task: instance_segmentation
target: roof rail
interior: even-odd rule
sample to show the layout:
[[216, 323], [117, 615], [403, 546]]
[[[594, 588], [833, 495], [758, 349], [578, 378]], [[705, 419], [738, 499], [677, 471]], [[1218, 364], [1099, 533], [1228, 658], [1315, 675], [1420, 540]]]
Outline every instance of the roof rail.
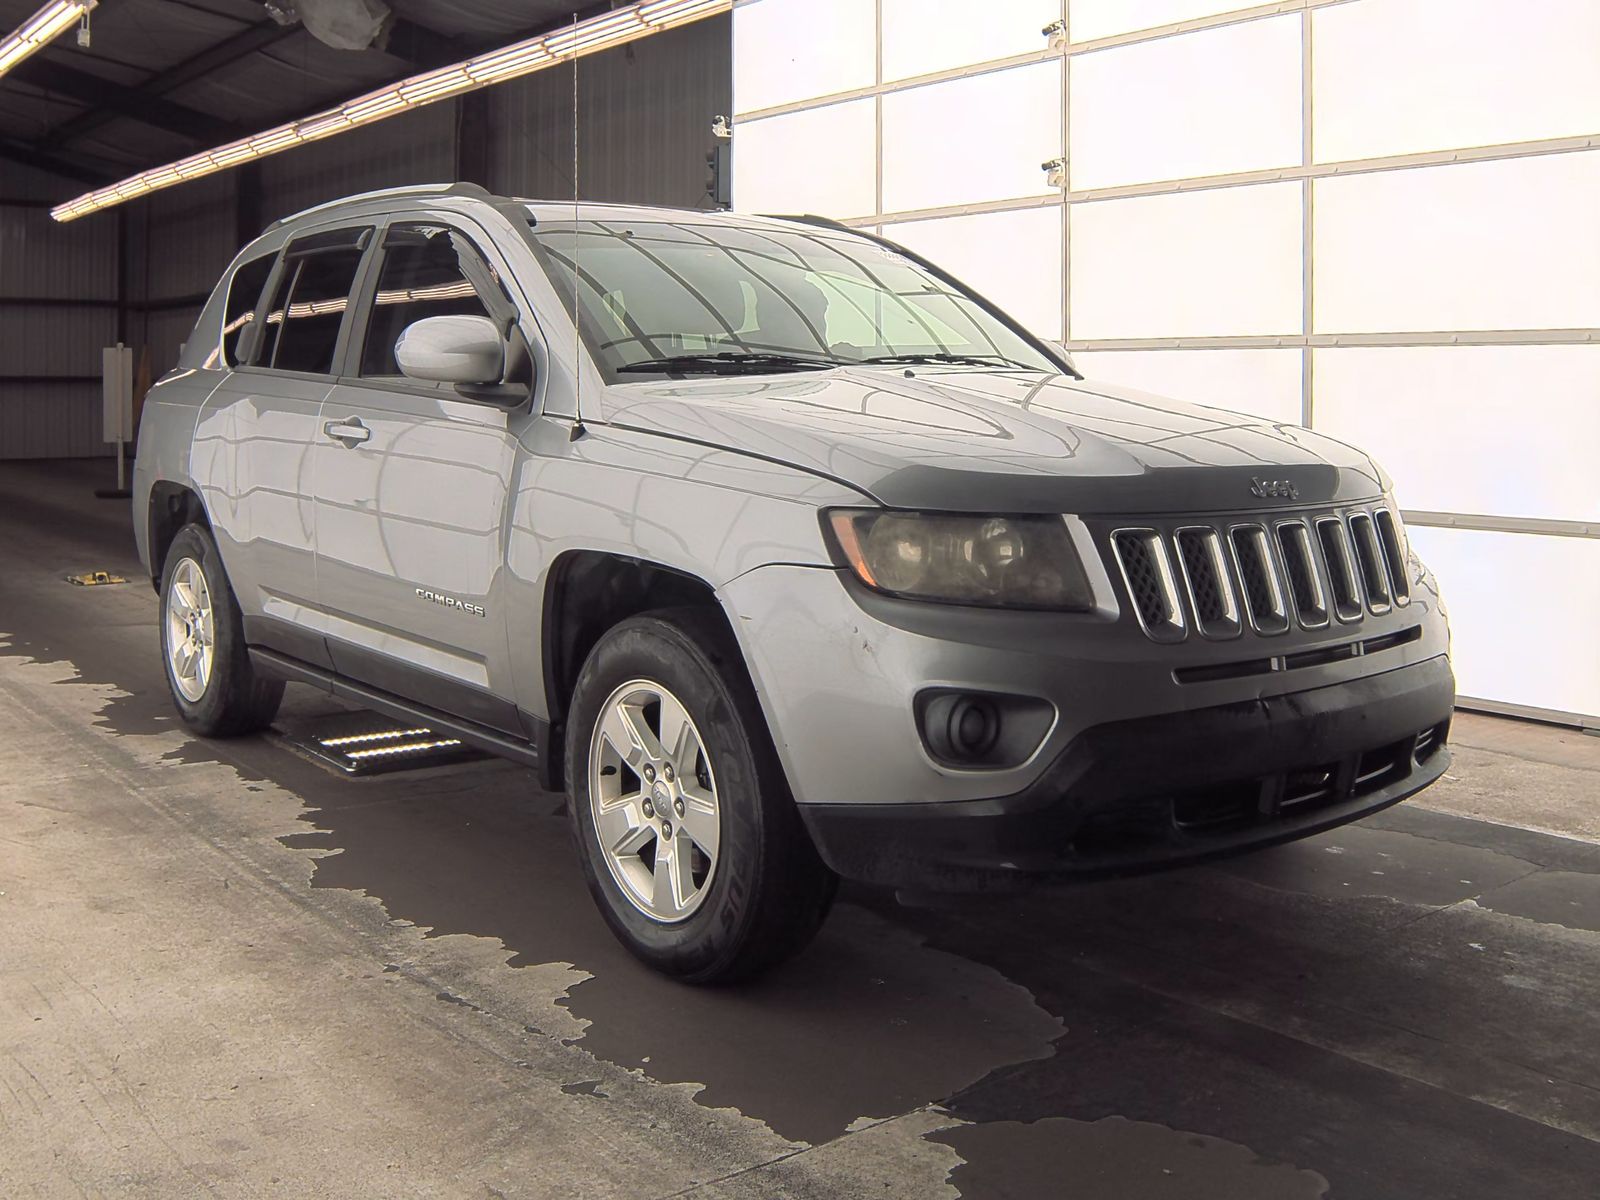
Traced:
[[271, 223], [264, 232], [270, 232], [307, 215], [349, 203], [399, 196], [466, 196], [482, 199], [491, 199], [494, 195], [479, 184], [468, 182], [458, 181], [451, 183], [408, 185], [370, 191], [317, 204], [288, 215]]
[[814, 214], [757, 214], [764, 218], [779, 220], [841, 230], [853, 233], [861, 233], [866, 231], [848, 225], [841, 221], [831, 218]]

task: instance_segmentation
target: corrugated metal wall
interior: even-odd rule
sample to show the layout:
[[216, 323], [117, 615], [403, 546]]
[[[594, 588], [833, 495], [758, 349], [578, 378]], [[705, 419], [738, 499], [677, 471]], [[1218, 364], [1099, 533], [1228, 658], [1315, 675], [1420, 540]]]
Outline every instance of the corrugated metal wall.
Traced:
[[[208, 292], [241, 243], [239, 186], [255, 187], [254, 210], [260, 226], [306, 207], [364, 190], [456, 179], [462, 113], [487, 112], [485, 182], [497, 192], [561, 199], [572, 195], [572, 73], [557, 67], [489, 90], [480, 99], [440, 104], [263, 160], [253, 174], [230, 171], [167, 190], [124, 207], [128, 233], [127, 341], [148, 349], [153, 377], [172, 367]], [[586, 199], [696, 207], [703, 203], [711, 118], [731, 108], [731, 20], [720, 16], [581, 61], [578, 75], [582, 194]], [[0, 381], [7, 375], [99, 375], [99, 348], [117, 340], [117, 217], [114, 212], [57, 227], [43, 208], [13, 207], [0, 209]], [[99, 440], [99, 385], [92, 382], [0, 384], [0, 458], [109, 453]], [[8, 166], [1, 191], [9, 197], [59, 200], [76, 186]], [[4, 297], [54, 297], [98, 300], [100, 307], [32, 308], [6, 303]]]
[[150, 248], [132, 285], [137, 301], [157, 302], [209, 292], [237, 249], [234, 213], [238, 174], [229, 172], [195, 181], [130, 209], [130, 215], [140, 218], [133, 237]]
[[[578, 62], [580, 189], [583, 199], [696, 207], [703, 204], [706, 175], [705, 153], [713, 145], [710, 128], [713, 117], [731, 110], [731, 20], [718, 16], [603, 54], [584, 58]], [[491, 190], [546, 200], [573, 196], [572, 67], [557, 67], [489, 90]]]
[[233, 172], [204, 178], [155, 198], [128, 206], [130, 244], [128, 261], [131, 310], [127, 318], [128, 340], [148, 356], [151, 379], [157, 378], [174, 364], [207, 295], [237, 249], [236, 192], [240, 175]]
[[313, 205], [357, 192], [407, 184], [448, 181], [455, 178], [456, 104], [441, 103], [381, 122], [346, 135], [319, 142], [261, 161], [262, 219], [267, 223]]
[[108, 214], [85, 219], [76, 230], [52, 222], [44, 203], [59, 195], [61, 186], [53, 177], [21, 167], [8, 166], [0, 184], [0, 377], [0, 458], [98, 455], [108, 450], [100, 441], [100, 349], [116, 340], [118, 272], [117, 216]]

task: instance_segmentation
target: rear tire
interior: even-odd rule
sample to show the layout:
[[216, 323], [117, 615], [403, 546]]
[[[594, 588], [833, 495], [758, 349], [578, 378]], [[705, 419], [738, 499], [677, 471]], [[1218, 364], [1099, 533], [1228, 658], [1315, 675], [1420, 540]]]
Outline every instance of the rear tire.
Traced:
[[589, 655], [576, 684], [566, 734], [569, 814], [589, 887], [612, 932], [636, 957], [663, 973], [694, 983], [725, 983], [754, 977], [803, 949], [819, 928], [833, 900], [838, 880], [817, 855], [796, 808], [737, 647], [714, 613], [684, 607], [631, 618], [611, 629]]
[[203, 526], [192, 524], [182, 529], [172, 541], [163, 565], [160, 622], [163, 657], [171, 696], [183, 722], [196, 732], [209, 737], [240, 736], [267, 728], [277, 713], [284, 691], [283, 681], [260, 678], [253, 669], [247, 653], [241, 613], [212, 536]]

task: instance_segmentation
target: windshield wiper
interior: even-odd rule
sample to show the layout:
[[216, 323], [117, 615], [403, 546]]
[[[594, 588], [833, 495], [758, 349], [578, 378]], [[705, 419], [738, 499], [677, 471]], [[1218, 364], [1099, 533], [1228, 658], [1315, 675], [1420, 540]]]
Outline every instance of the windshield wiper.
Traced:
[[968, 354], [944, 352], [925, 352], [875, 356], [857, 360], [862, 365], [891, 365], [929, 363], [986, 366], [992, 366], [996, 363], [1028, 370], [1037, 370], [1038, 368], [998, 354]]
[[777, 353], [724, 351], [716, 353], [698, 353], [668, 356], [625, 364], [615, 368], [616, 372], [718, 373], [738, 373], [763, 370], [801, 370], [824, 369], [845, 365], [842, 360]]

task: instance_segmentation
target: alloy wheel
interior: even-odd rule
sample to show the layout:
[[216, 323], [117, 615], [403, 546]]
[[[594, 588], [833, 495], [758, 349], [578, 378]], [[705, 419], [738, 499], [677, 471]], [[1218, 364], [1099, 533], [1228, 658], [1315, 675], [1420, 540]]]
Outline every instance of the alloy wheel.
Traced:
[[191, 703], [198, 703], [205, 694], [213, 670], [215, 633], [212, 600], [200, 565], [194, 559], [184, 558], [175, 566], [167, 594], [166, 617], [166, 650], [170, 674], [180, 694]]
[[705, 900], [715, 871], [720, 840], [720, 818], [715, 777], [706, 744], [681, 701], [659, 683], [634, 679], [618, 687], [603, 704], [591, 737], [589, 793], [591, 815], [602, 854], [615, 882], [633, 906], [655, 921], [671, 925], [689, 918]]

